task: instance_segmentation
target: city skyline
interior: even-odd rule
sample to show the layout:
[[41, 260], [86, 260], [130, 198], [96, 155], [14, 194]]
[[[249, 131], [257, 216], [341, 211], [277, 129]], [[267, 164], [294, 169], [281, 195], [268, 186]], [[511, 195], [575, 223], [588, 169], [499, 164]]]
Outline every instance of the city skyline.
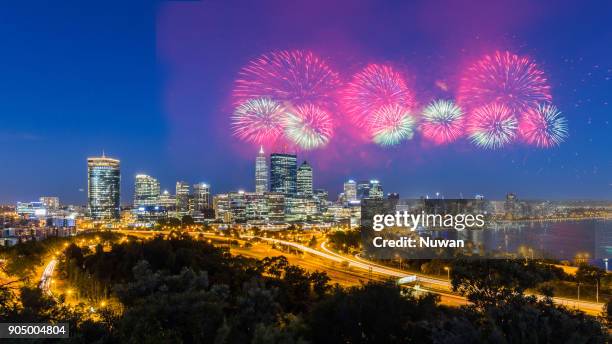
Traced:
[[[407, 74], [421, 106], [436, 98], [455, 99], [460, 72], [476, 59], [499, 50], [530, 57], [546, 75], [554, 102], [568, 120], [569, 136], [558, 148], [543, 149], [517, 144], [502, 150], [488, 151], [476, 148], [466, 140], [448, 146], [427, 146], [417, 130], [414, 140], [397, 147], [357, 146], [350, 141], [331, 141], [330, 147], [298, 153], [317, 173], [315, 188], [325, 188], [333, 195], [341, 191], [343, 181], [378, 178], [387, 188], [407, 198], [435, 192], [453, 196], [482, 194], [489, 198], [500, 198], [512, 191], [524, 198], [571, 199], [610, 199], [612, 194], [612, 170], [609, 114], [612, 48], [605, 44], [611, 28], [607, 17], [611, 4], [561, 4], [551, 11], [548, 4], [525, 2], [475, 2], [462, 7], [421, 2], [408, 4], [339, 2], [327, 3], [250, 5], [230, 10], [208, 3], [124, 4], [111, 9], [92, 4], [65, 10], [42, 4], [34, 9], [17, 3], [7, 7], [0, 27], [15, 33], [4, 40], [8, 54], [1, 57], [4, 87], [0, 93], [0, 140], [6, 148], [7, 168], [0, 169], [0, 204], [37, 199], [41, 194], [56, 195], [68, 203], [85, 203], [87, 184], [81, 161], [104, 150], [122, 160], [122, 203], [130, 202], [133, 191], [132, 178], [141, 172], [155, 177], [169, 191], [176, 180], [210, 183], [217, 192], [251, 188], [253, 154], [259, 147], [232, 138], [231, 122], [231, 94], [237, 74], [249, 61], [271, 51], [305, 49], [323, 57], [345, 79], [368, 63], [390, 63]], [[404, 20], [407, 13], [416, 20]], [[69, 40], [56, 39], [69, 34]]]

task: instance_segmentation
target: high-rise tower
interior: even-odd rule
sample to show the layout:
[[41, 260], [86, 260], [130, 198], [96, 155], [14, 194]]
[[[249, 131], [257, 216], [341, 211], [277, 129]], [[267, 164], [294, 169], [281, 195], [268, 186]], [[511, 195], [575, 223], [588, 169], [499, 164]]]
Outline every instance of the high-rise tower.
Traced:
[[152, 206], [159, 205], [160, 189], [160, 184], [158, 180], [150, 176], [144, 174], [136, 175], [135, 181], [134, 204], [135, 207], [144, 206]]
[[357, 185], [355, 181], [354, 180], [350, 180], [344, 183], [344, 192], [345, 200], [348, 202], [356, 201], [357, 199]]
[[261, 146], [255, 162], [255, 193], [263, 193], [268, 191], [268, 170], [267, 161], [266, 157], [264, 153], [263, 146]]
[[90, 157], [87, 159], [88, 165], [88, 210], [91, 217], [96, 220], [102, 220], [119, 219], [120, 213], [120, 160], [109, 158], [103, 155], [102, 157]]
[[176, 210], [179, 215], [185, 215], [189, 210], [190, 188], [189, 184], [184, 181], [176, 181], [175, 197], [176, 205]]
[[270, 162], [270, 191], [282, 193], [288, 196], [294, 196], [297, 192], [297, 156], [292, 154], [287, 154], [275, 153], [271, 155]]
[[313, 195], [313, 172], [311, 167], [305, 160], [300, 166], [297, 171], [297, 193], [300, 195], [309, 197]]

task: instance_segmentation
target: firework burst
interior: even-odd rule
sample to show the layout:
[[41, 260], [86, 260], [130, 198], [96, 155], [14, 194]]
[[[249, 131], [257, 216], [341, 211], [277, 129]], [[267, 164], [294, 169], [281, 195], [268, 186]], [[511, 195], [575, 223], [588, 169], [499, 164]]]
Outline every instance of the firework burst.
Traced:
[[427, 106], [423, 111], [423, 121], [421, 128], [423, 136], [437, 144], [444, 144], [454, 141], [463, 135], [463, 129], [464, 115], [462, 109], [451, 101], [438, 100]]
[[333, 134], [333, 123], [329, 113], [317, 106], [312, 104], [299, 105], [287, 111], [284, 121], [285, 131], [285, 135], [288, 139], [299, 147], [306, 150], [311, 150], [325, 146], [330, 140]]
[[233, 94], [235, 105], [239, 105], [250, 99], [265, 97], [284, 103], [288, 102], [294, 105], [301, 105], [307, 103], [312, 103], [330, 110], [335, 104], [335, 92], [340, 86], [340, 81], [337, 73], [332, 70], [325, 61], [310, 51], [295, 50], [267, 53], [252, 61], [240, 71], [239, 76], [235, 83], [235, 88]]
[[519, 123], [519, 131], [524, 141], [537, 147], [546, 148], [557, 146], [567, 138], [568, 134], [567, 121], [554, 105], [546, 104], [542, 104], [535, 108], [529, 109], [522, 117]]
[[487, 55], [469, 68], [460, 83], [458, 94], [458, 101], [460, 105], [469, 111], [487, 104], [496, 103], [505, 105], [517, 116], [521, 115], [531, 107], [536, 107], [538, 103], [551, 101], [550, 87], [544, 74], [537, 65], [526, 57], [522, 57], [508, 52], [497, 52], [493, 55]]
[[511, 110], [506, 106], [501, 104], [493, 103], [475, 109], [470, 116], [468, 120], [467, 131], [472, 142], [479, 147], [489, 149], [498, 149], [510, 143], [516, 138], [517, 124], [516, 118]]
[[389, 105], [385, 105], [376, 111], [371, 122], [371, 130], [374, 143], [384, 146], [392, 146], [400, 143], [413, 137], [415, 120], [408, 109], [396, 104]]
[[259, 98], [246, 101], [237, 107], [231, 118], [234, 135], [243, 140], [258, 144], [269, 144], [275, 142], [283, 132], [283, 120], [285, 112], [284, 106], [268, 98]]
[[395, 104], [407, 109], [412, 109], [415, 104], [414, 96], [412, 91], [407, 85], [402, 75], [391, 67], [386, 65], [374, 64], [370, 64], [361, 71], [354, 75], [351, 81], [344, 90], [341, 95], [341, 100], [344, 110], [355, 124], [361, 127], [367, 127], [373, 118], [375, 113], [384, 106]]

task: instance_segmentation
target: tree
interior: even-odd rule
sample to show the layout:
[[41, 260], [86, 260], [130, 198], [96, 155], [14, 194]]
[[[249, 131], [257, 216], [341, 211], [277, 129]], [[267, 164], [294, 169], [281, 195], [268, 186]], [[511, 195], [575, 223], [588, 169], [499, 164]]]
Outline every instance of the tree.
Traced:
[[195, 224], [193, 217], [189, 215], [183, 215], [181, 219], [182, 226], [191, 226]]

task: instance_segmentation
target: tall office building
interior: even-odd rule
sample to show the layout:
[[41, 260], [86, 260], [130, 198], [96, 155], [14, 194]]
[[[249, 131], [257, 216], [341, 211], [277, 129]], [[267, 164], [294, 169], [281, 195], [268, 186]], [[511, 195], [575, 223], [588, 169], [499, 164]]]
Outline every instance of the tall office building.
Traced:
[[152, 206], [159, 205], [160, 189], [160, 184], [158, 180], [150, 176], [143, 174], [138, 174], [135, 178], [134, 207], [147, 206]]
[[380, 199], [384, 198], [383, 190], [382, 186], [378, 180], [370, 180], [369, 198], [373, 198]]
[[120, 215], [120, 160], [109, 158], [103, 155], [102, 157], [90, 157], [87, 159], [88, 165], [88, 210], [91, 217], [96, 220], [100, 220], [119, 219]]
[[357, 198], [360, 199], [367, 198], [369, 197], [370, 187], [370, 181], [368, 180], [362, 180], [357, 182]]
[[305, 160], [300, 166], [297, 171], [297, 193], [300, 195], [309, 197], [313, 195], [313, 172], [311, 167]]
[[210, 193], [210, 185], [203, 183], [198, 183], [193, 185], [193, 197], [194, 211], [198, 211], [200, 212], [205, 210], [211, 208]]
[[190, 188], [188, 183], [183, 181], [177, 181], [176, 184], [175, 196], [176, 204], [176, 209], [177, 213], [184, 215], [189, 211]]
[[255, 169], [255, 193], [263, 193], [268, 191], [268, 170], [267, 161], [266, 157], [264, 153], [263, 146], [261, 146], [257, 157], [256, 156]]
[[285, 221], [285, 196], [281, 193], [270, 192], [265, 194], [265, 197], [268, 210], [268, 220], [273, 223], [279, 223]]
[[213, 207], [215, 214], [215, 218], [223, 222], [224, 223], [228, 223], [232, 221], [231, 217], [230, 200], [228, 194], [216, 194], [213, 199]]
[[168, 190], [164, 190], [161, 194], [159, 198], [159, 205], [163, 207], [167, 210], [174, 210], [176, 205], [176, 202], [174, 197], [170, 194]]
[[297, 192], [297, 155], [287, 154], [275, 153], [270, 156], [270, 191], [272, 192], [281, 193], [288, 196], [294, 196]]
[[349, 202], [356, 201], [357, 199], [357, 185], [355, 181], [354, 180], [350, 180], [344, 183], [344, 195], [345, 201]]

